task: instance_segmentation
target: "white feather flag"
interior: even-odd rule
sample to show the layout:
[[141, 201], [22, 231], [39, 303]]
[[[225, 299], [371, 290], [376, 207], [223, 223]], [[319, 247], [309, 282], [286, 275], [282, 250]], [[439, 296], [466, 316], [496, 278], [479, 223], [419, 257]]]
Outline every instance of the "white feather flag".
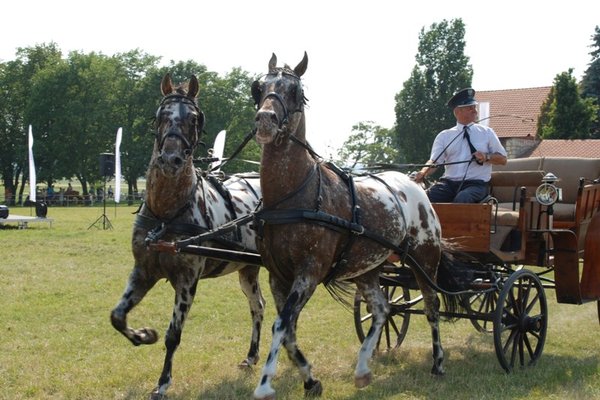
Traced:
[[30, 201], [35, 202], [36, 200], [36, 176], [35, 165], [33, 155], [33, 140], [32, 127], [33, 126], [29, 125], [28, 141], [29, 157], [29, 174], [30, 192], [29, 197]]
[[117, 204], [120, 200], [121, 178], [121, 167], [120, 148], [122, 137], [122, 128], [120, 127], [117, 132], [115, 147], [115, 182], [114, 199]]
[[[209, 170], [221, 164], [224, 151], [226, 132], [227, 131], [223, 130], [218, 133], [215, 139], [212, 157], [219, 159], [219, 160], [211, 163]], [[216, 168], [215, 172], [219, 172], [220, 168]]]

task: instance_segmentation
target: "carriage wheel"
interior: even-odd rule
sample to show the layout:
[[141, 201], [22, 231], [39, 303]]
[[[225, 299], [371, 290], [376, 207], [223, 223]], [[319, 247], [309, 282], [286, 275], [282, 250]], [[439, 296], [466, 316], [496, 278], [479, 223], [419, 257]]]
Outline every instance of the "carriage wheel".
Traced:
[[517, 361], [520, 366], [532, 365], [538, 360], [542, 353], [545, 341], [548, 320], [547, 305], [544, 289], [538, 277], [528, 270], [523, 269], [515, 272], [509, 276], [502, 289], [498, 298], [497, 305], [494, 315], [494, 342], [497, 357], [501, 365], [507, 372], [511, 372]]
[[477, 331], [483, 333], [493, 333], [493, 325], [494, 327], [493, 321], [476, 319], [476, 315], [485, 314], [490, 315], [496, 308], [498, 300], [498, 291], [492, 291], [490, 292], [476, 293], [467, 299], [466, 306], [466, 311], [471, 317], [470, 321]]
[[[383, 327], [382, 332], [377, 345], [377, 350], [381, 352], [394, 350], [400, 346], [406, 335], [410, 319], [410, 314], [399, 311], [399, 308], [406, 305], [410, 300], [410, 292], [408, 288], [397, 286], [382, 286], [381, 288], [389, 302], [391, 310]], [[370, 328], [372, 320], [372, 315], [368, 309], [367, 304], [358, 290], [355, 295], [354, 306], [354, 318], [357, 335], [362, 344]]]

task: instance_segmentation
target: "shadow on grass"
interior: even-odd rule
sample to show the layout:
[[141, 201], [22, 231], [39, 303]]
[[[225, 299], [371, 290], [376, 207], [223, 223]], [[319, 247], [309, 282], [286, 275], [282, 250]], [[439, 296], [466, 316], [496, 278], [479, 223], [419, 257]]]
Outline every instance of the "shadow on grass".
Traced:
[[[592, 355], [582, 358], [561, 355], [543, 354], [535, 366], [515, 369], [512, 373], [506, 374], [499, 364], [493, 348], [486, 350], [465, 348], [461, 346], [449, 346], [445, 365], [446, 375], [442, 377], [430, 376], [431, 363], [430, 353], [423, 348], [415, 349], [403, 349], [389, 354], [376, 356], [372, 361], [373, 381], [369, 387], [359, 390], [353, 387], [353, 366], [349, 366], [346, 371], [322, 374], [315, 376], [322, 381], [324, 388], [322, 399], [332, 400], [411, 399], [501, 399], [528, 398], [532, 399], [553, 398], [572, 398], [579, 399], [598, 398], [600, 384], [590, 384], [598, 374], [600, 355]], [[209, 382], [186, 381], [176, 380], [168, 393], [168, 400], [188, 400], [192, 399], [227, 400], [250, 399], [260, 377], [260, 367], [248, 372], [239, 372], [235, 376]], [[297, 369], [289, 365], [280, 365], [273, 383], [278, 400], [304, 398], [302, 384]], [[149, 392], [144, 393], [132, 388], [123, 398], [133, 400], [147, 397]]]

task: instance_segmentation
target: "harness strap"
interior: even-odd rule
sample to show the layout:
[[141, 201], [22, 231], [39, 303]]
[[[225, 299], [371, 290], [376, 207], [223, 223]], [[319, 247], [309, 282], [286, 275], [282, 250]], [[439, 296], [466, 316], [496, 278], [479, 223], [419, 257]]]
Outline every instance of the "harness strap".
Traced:
[[[327, 162], [326, 165], [339, 176], [347, 184], [350, 196], [351, 207], [352, 223], [357, 226], [361, 224], [361, 218], [360, 207], [357, 203], [357, 195], [355, 183], [353, 177], [331, 162]], [[344, 268], [347, 264], [347, 257], [356, 239], [357, 235], [350, 235], [339, 255], [338, 260], [330, 270], [325, 279], [325, 285], [333, 279], [340, 268]]]
[[399, 246], [393, 243], [378, 233], [368, 230], [362, 225], [319, 210], [319, 211], [305, 209], [285, 210], [267, 210], [263, 209], [254, 213], [255, 220], [258, 227], [261, 227], [267, 224], [290, 224], [304, 222], [311, 222], [341, 232], [350, 232], [356, 236], [363, 236], [376, 242], [385, 247], [400, 253], [402, 250]]

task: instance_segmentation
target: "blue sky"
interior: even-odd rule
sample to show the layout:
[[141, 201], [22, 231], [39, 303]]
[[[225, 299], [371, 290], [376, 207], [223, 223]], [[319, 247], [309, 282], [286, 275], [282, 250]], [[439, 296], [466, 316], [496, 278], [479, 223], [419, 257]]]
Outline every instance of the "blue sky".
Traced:
[[237, 66], [253, 74], [265, 73], [272, 52], [276, 53], [280, 61], [295, 66], [307, 50], [309, 63], [304, 79], [306, 94], [310, 101], [307, 116], [308, 139], [324, 157], [339, 147], [351, 132], [351, 126], [361, 121], [372, 121], [388, 129], [394, 124], [394, 96], [399, 92], [414, 66], [420, 30], [444, 19], [462, 18], [466, 26], [466, 52], [474, 69], [473, 87], [477, 90], [490, 90], [550, 86], [557, 74], [573, 68], [575, 77], [579, 80], [590, 61], [591, 39], [596, 25], [600, 25], [600, 2], [583, 0], [559, 1], [554, 0], [455, 2], [441, 0], [412, 2], [394, 0], [298, 1], [258, 1], [232, 0], [206, 1], [106, 0], [99, 2], [56, 0], [23, 0], [3, 4], [3, 21], [0, 25], [0, 60], [14, 59], [16, 48], [55, 41], [65, 54], [72, 50], [101, 52], [108, 55], [138, 48], [150, 54], [163, 57], [163, 61], [192, 59], [222, 74]]

